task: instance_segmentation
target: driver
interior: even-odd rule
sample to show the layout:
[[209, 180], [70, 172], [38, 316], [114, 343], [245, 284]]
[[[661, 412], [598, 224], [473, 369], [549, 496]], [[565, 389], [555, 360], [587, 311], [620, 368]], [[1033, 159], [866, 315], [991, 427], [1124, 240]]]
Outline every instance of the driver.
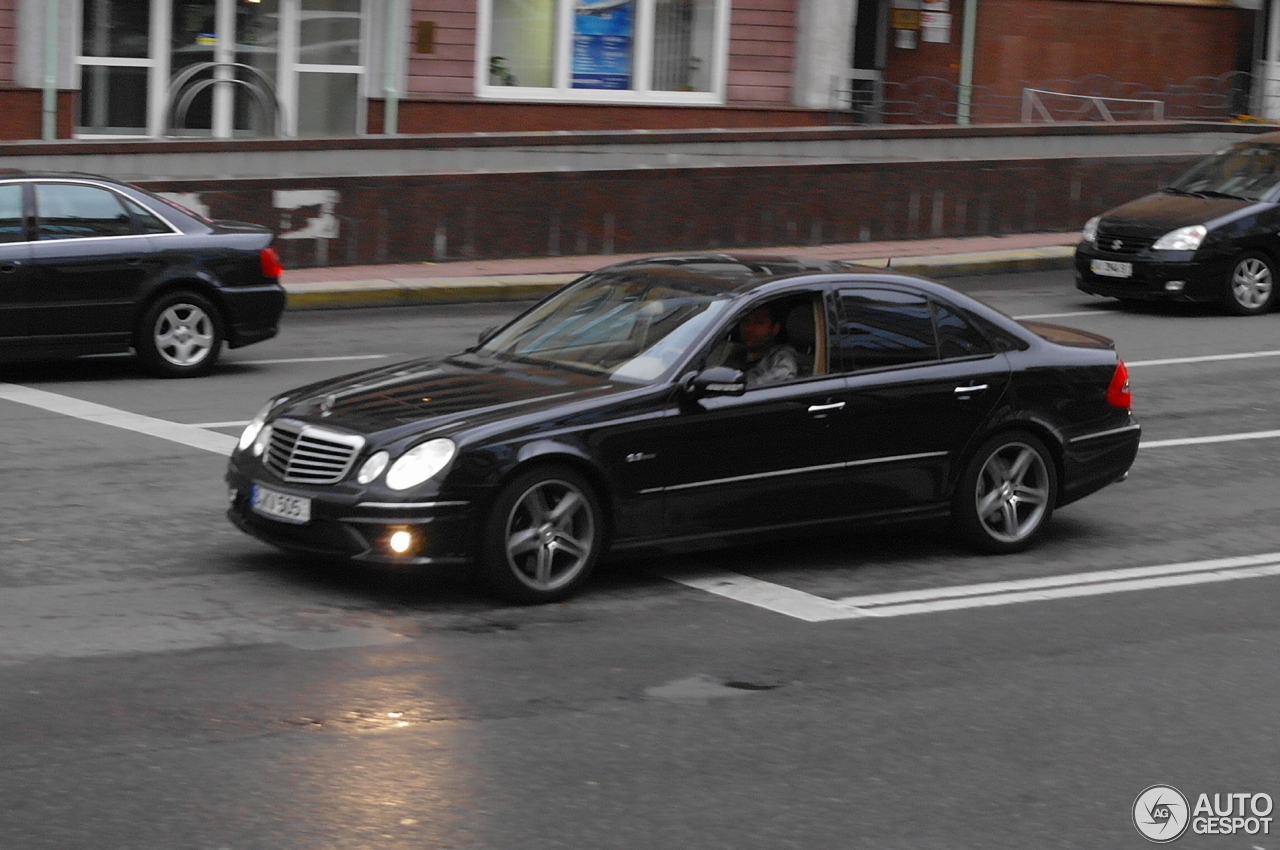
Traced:
[[758, 307], [742, 319], [738, 327], [739, 335], [744, 347], [737, 366], [744, 372], [747, 387], [761, 386], [789, 381], [800, 375], [800, 359], [798, 351], [789, 344], [777, 342], [782, 329], [781, 325], [767, 307]]

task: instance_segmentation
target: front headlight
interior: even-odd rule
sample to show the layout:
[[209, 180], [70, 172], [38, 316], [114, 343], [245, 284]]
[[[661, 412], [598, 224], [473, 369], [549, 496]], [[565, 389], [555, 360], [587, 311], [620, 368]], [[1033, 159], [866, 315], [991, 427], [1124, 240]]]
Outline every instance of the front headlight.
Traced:
[[386, 467], [389, 460], [389, 454], [384, 451], [379, 451], [367, 459], [358, 472], [356, 480], [360, 484], [368, 484], [378, 477]]
[[275, 402], [269, 402], [259, 410], [243, 431], [238, 442], [238, 450], [243, 451], [252, 445], [265, 425], [266, 419]]
[[1203, 225], [1195, 225], [1177, 229], [1166, 234], [1154, 243], [1153, 250], [1193, 251], [1199, 248], [1207, 234], [1207, 228]]
[[1100, 216], [1095, 216], [1086, 222], [1081, 232], [1081, 240], [1086, 243], [1092, 244], [1096, 243], [1097, 231], [1100, 220]]
[[404, 490], [424, 482], [444, 469], [456, 454], [456, 445], [450, 439], [440, 438], [419, 445], [409, 450], [392, 464], [386, 474], [385, 480], [388, 487], [394, 490]]

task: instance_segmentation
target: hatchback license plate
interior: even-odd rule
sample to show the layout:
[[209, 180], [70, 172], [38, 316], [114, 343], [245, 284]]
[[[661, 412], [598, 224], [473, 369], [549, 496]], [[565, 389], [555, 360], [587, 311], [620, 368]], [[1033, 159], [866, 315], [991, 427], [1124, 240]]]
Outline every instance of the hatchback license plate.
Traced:
[[1120, 278], [1128, 278], [1132, 276], [1132, 263], [1126, 262], [1121, 262], [1098, 259], [1093, 259], [1091, 262], [1091, 270], [1095, 275]]
[[304, 524], [310, 521], [311, 502], [309, 498], [281, 493], [254, 483], [251, 488], [250, 505], [255, 512], [270, 518], [294, 524]]

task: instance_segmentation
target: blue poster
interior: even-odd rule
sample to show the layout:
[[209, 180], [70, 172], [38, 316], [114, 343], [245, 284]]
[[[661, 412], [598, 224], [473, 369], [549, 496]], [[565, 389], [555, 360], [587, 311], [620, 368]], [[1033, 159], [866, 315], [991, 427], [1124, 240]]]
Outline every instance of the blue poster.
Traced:
[[577, 0], [575, 7], [573, 45], [572, 88], [624, 90], [630, 89], [634, 28], [634, 0]]

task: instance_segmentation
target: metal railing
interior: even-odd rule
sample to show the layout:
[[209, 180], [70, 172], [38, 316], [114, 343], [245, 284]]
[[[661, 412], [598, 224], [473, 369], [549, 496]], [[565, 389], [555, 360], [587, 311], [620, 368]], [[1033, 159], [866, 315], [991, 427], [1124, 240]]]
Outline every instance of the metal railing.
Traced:
[[[272, 80], [260, 69], [243, 63], [210, 61], [190, 65], [174, 75], [170, 82], [165, 113], [164, 130], [166, 135], [178, 135], [185, 127], [188, 113], [197, 96], [208, 88], [221, 85], [245, 89], [259, 109], [268, 132], [264, 135], [281, 136], [281, 120], [283, 109]], [[212, 75], [201, 79], [195, 78], [208, 71]], [[242, 79], [235, 74], [245, 73], [247, 79]], [[221, 70], [228, 72], [222, 76], [217, 73]]]
[[[1004, 94], [983, 86], [971, 86], [970, 113], [974, 123], [1015, 123], [1038, 120], [1149, 120], [1158, 113], [1156, 120], [1222, 121], [1260, 110], [1258, 90], [1263, 80], [1247, 72], [1238, 71], [1216, 76], [1199, 76], [1180, 81], [1167, 80], [1159, 87], [1116, 80], [1105, 75], [1089, 75], [1076, 79], [1023, 81], [1016, 94]], [[948, 124], [956, 122], [960, 86], [952, 80], [927, 76], [902, 81], [866, 80], [839, 75], [832, 78], [829, 112], [831, 124]], [[1031, 115], [1026, 115], [1028, 97], [1022, 90], [1035, 91], [1040, 105], [1031, 104]], [[1060, 107], [1052, 102], [1055, 97], [1063, 101]]]

